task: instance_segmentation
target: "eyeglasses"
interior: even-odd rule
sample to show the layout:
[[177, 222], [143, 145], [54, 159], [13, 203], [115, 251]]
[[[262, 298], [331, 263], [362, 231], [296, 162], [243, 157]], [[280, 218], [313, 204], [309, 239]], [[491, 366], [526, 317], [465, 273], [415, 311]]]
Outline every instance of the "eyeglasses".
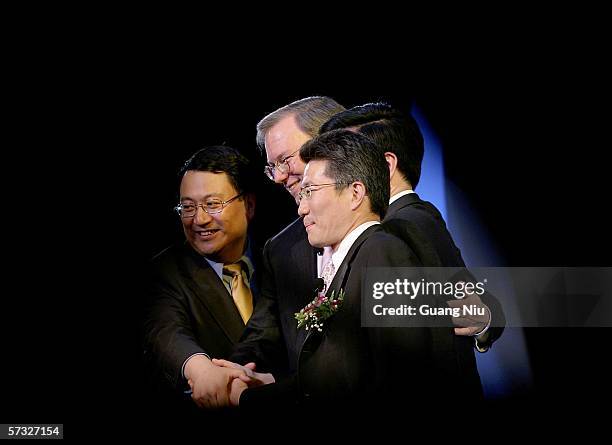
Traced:
[[300, 202], [303, 198], [310, 199], [313, 192], [321, 189], [317, 189], [313, 190], [312, 187], [323, 187], [335, 185], [344, 184], [345, 183], [340, 182], [337, 182], [333, 183], [317, 184], [313, 184], [303, 187], [301, 190], [298, 195]]
[[300, 149], [297, 150], [285, 157], [281, 161], [277, 161], [272, 165], [265, 165], [264, 172], [270, 180], [274, 181], [274, 176], [275, 170], [282, 174], [286, 174], [290, 172], [290, 166], [288, 162], [290, 158], [294, 157], [295, 155]]
[[243, 192], [231, 198], [225, 201], [215, 198], [208, 199], [205, 203], [180, 203], [173, 209], [178, 213], [181, 218], [186, 218], [195, 217], [198, 207], [202, 207], [202, 209], [209, 214], [216, 214], [221, 212], [225, 206], [242, 196]]

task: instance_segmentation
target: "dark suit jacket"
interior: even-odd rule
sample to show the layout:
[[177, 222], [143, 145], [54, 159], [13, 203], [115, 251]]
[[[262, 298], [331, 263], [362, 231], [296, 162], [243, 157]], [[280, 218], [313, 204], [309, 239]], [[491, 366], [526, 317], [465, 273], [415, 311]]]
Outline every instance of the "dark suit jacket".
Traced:
[[390, 205], [383, 221], [386, 230], [401, 238], [413, 251], [418, 257], [423, 265], [427, 267], [465, 267], [461, 254], [454, 242], [439, 211], [431, 203], [421, 200], [415, 192], [399, 198]]
[[263, 252], [263, 265], [260, 297], [241, 339], [230, 358], [231, 360], [242, 364], [252, 361], [256, 363], [259, 371], [272, 373], [279, 376], [291, 374], [297, 370], [297, 361], [300, 347], [305, 337], [305, 333], [296, 329], [294, 314], [312, 300], [315, 293], [317, 273], [317, 250], [309, 244], [302, 218], [299, 218], [266, 243]]
[[[239, 404], [246, 409], [268, 405], [294, 406], [298, 404], [342, 405], [356, 407], [407, 398], [413, 402], [438, 401], [440, 396], [451, 398], [461, 375], [453, 352], [453, 328], [412, 327], [408, 328], [361, 328], [361, 290], [363, 274], [368, 267], [388, 267], [419, 266], [419, 260], [409, 247], [393, 235], [384, 232], [381, 226], [375, 226], [366, 230], [354, 243], [337, 272], [327, 294], [344, 289], [345, 299], [339, 311], [326, 321], [323, 333], [310, 331], [301, 345], [297, 373], [274, 384], [245, 390]], [[445, 345], [442, 349], [434, 343], [443, 337]], [[440, 330], [436, 335], [431, 334], [434, 329]]]
[[182, 366], [186, 359], [193, 354], [203, 352], [214, 358], [227, 358], [244, 330], [244, 324], [232, 299], [219, 277], [204, 258], [195, 252], [187, 242], [167, 249], [155, 257], [151, 266], [150, 287], [148, 292], [144, 323], [145, 363], [154, 377], [158, 377], [177, 392], [188, 388], [181, 374]]
[[[426, 267], [452, 267], [465, 268], [465, 264], [462, 258], [460, 251], [455, 244], [439, 211], [431, 203], [421, 200], [416, 193], [412, 193], [398, 199], [389, 206], [383, 224], [386, 230], [402, 239], [418, 257], [422, 265]], [[481, 298], [491, 311], [492, 319], [488, 340], [486, 346], [490, 346], [502, 334], [505, 324], [505, 316], [500, 303], [492, 294], [485, 292]], [[468, 337], [457, 337], [461, 348], [472, 347], [473, 341]], [[468, 281], [474, 278], [465, 270], [456, 278]], [[469, 345], [462, 345], [468, 341]]]

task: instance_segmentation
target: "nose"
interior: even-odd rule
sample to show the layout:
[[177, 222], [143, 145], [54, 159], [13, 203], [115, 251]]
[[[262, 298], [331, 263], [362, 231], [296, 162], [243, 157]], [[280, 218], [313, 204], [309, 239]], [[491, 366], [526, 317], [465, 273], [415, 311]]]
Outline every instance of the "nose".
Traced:
[[198, 205], [196, 208], [196, 213], [193, 218], [194, 218], [194, 223], [198, 225], [205, 225], [211, 222], [212, 220], [212, 216], [206, 212], [204, 210], [202, 205]]
[[278, 170], [280, 169], [274, 169], [274, 182], [278, 184], [283, 184], [287, 181], [289, 176], [289, 172], [284, 173], [280, 171]]
[[306, 199], [301, 199], [299, 203], [298, 210], [298, 215], [302, 217], [308, 214], [309, 212], [308, 204]]

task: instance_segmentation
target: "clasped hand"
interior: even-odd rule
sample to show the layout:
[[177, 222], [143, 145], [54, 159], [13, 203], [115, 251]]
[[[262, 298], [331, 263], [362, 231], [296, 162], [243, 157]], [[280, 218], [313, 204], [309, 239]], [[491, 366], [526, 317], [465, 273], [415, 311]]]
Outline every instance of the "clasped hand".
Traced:
[[248, 388], [273, 383], [275, 380], [271, 373], [259, 373], [255, 371], [256, 363], [249, 363], [243, 366], [230, 361], [215, 359], [211, 361], [205, 356], [199, 355], [191, 358], [187, 363], [185, 369], [185, 375], [192, 390], [192, 399], [201, 408], [212, 409], [238, 406], [242, 392]]

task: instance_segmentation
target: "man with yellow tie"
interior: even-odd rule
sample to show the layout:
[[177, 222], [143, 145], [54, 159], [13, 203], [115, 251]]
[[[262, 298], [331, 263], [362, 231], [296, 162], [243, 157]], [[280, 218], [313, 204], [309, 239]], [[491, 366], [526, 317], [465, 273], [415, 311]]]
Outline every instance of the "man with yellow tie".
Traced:
[[186, 242], [168, 248], [153, 259], [144, 323], [145, 365], [153, 372], [152, 381], [163, 382], [165, 400], [185, 400], [190, 390], [193, 401], [199, 406], [213, 407], [227, 405], [227, 387], [235, 377], [245, 376], [243, 371], [218, 367], [211, 363], [211, 359], [228, 357], [234, 345], [238, 341], [253, 310], [253, 295], [256, 291], [253, 266], [248, 247], [247, 227], [254, 214], [254, 196], [251, 192], [252, 174], [247, 159], [236, 150], [225, 145], [202, 148], [187, 161], [181, 171], [180, 196], [176, 210], [183, 226]]

